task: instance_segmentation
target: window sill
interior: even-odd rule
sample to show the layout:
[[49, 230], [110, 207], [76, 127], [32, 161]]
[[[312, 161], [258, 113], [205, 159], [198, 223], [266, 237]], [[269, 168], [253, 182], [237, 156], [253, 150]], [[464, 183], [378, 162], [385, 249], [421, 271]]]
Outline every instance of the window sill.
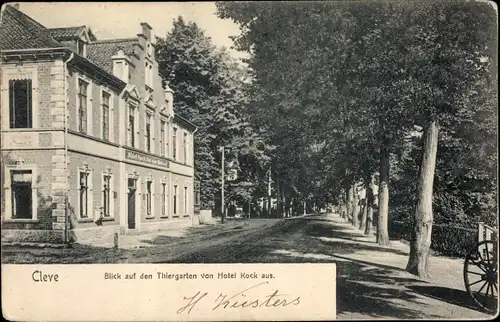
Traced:
[[5, 223], [37, 223], [40, 221], [37, 219], [16, 219], [10, 218], [12, 219], [6, 219], [2, 221]]
[[155, 216], [146, 216], [145, 219], [155, 219]]
[[161, 216], [160, 219], [169, 219], [169, 216]]
[[78, 221], [76, 222], [81, 223], [88, 223], [93, 222], [93, 218], [80, 218], [76, 220]]
[[179, 215], [173, 215], [172, 218], [179, 218]]
[[104, 217], [103, 216], [102, 221], [107, 222], [113, 221], [116, 219], [113, 217]]

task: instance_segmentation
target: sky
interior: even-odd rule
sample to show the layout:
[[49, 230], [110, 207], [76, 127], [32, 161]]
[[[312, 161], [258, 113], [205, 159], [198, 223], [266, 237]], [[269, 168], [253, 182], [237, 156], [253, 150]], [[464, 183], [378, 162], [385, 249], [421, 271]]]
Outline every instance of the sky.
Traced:
[[[75, 3], [67, 2], [26, 3], [21, 2], [19, 6], [20, 10], [48, 28], [85, 25], [91, 28], [98, 39], [121, 38], [135, 37], [140, 31], [140, 22], [146, 22], [153, 27], [155, 34], [162, 37], [171, 29], [173, 20], [180, 15], [187, 21], [192, 21], [205, 31], [206, 35], [210, 37], [215, 45], [230, 48], [234, 43], [229, 37], [240, 33], [238, 26], [230, 20], [224, 20], [216, 17], [216, 7], [214, 2], [94, 2]], [[237, 58], [246, 57], [246, 54], [230, 49], [231, 54]]]

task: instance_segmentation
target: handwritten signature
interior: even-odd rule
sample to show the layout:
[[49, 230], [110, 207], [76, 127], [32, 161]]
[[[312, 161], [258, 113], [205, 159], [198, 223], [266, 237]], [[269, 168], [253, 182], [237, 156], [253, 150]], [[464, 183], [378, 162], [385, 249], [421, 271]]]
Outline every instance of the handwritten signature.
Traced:
[[[300, 296], [294, 297], [290, 297], [286, 294], [280, 294], [277, 289], [265, 296], [260, 295], [248, 296], [251, 291], [261, 287], [266, 284], [269, 284], [269, 280], [261, 283], [257, 284], [231, 295], [220, 293], [213, 302], [212, 312], [218, 309], [239, 308], [282, 307], [293, 305], [295, 306], [300, 304]], [[183, 297], [183, 300], [188, 303], [177, 310], [177, 314], [185, 313], [189, 314], [191, 311], [202, 299], [209, 300], [209, 293], [198, 291], [197, 293], [191, 296]]]

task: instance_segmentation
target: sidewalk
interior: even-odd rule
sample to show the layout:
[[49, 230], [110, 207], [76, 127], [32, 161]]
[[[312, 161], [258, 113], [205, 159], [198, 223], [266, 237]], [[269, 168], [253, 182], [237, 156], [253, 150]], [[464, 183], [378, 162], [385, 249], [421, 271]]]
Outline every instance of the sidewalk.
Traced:
[[[479, 311], [466, 292], [463, 277], [463, 270], [464, 260], [439, 256], [430, 255], [429, 262], [429, 269], [430, 279], [423, 280], [405, 271], [408, 259], [409, 245], [399, 241], [391, 240], [389, 246], [385, 247], [377, 245], [375, 235], [367, 236], [347, 223], [339, 215], [331, 214], [326, 217], [333, 229], [342, 233], [336, 236], [330, 237], [321, 236], [316, 238], [324, 242], [352, 245], [355, 251], [337, 256], [348, 262], [362, 264], [367, 270], [385, 269], [385, 280], [367, 279], [360, 278], [359, 284], [365, 284], [367, 289], [378, 289], [380, 293], [386, 290], [391, 294], [401, 294], [396, 298], [386, 297], [387, 305], [401, 312], [405, 312], [422, 311], [429, 318], [449, 318], [462, 319], [466, 318], [487, 319], [493, 316]], [[355, 314], [345, 311], [338, 314], [338, 319], [354, 319], [370, 317], [374, 315]], [[348, 275], [343, 277], [350, 282], [357, 277]], [[379, 308], [381, 314], [383, 309]], [[363, 305], [361, 301], [358, 305]]]

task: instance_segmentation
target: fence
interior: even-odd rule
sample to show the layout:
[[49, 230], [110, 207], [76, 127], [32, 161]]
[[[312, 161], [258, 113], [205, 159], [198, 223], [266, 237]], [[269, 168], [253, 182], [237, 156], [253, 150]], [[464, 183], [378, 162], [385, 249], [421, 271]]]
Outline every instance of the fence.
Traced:
[[[455, 257], [465, 257], [468, 253], [474, 247], [478, 240], [478, 229], [469, 228], [447, 225], [433, 224], [432, 229], [432, 236], [431, 249], [440, 254]], [[411, 239], [412, 226], [408, 223], [397, 221], [393, 221], [389, 223], [389, 234], [391, 239], [402, 239], [410, 241]]]

